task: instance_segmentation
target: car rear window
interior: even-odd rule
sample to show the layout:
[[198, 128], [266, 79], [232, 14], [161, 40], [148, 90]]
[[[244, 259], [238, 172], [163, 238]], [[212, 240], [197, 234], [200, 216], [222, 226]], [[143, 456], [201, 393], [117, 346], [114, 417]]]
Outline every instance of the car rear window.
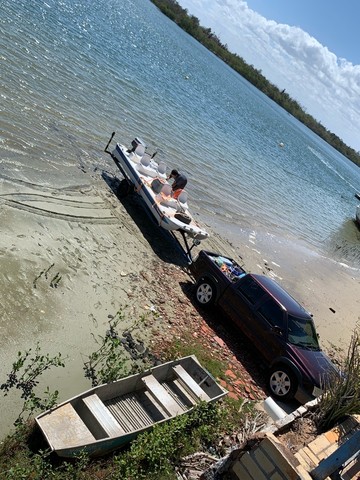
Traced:
[[240, 284], [238, 287], [238, 291], [253, 305], [259, 301], [259, 300], [265, 293], [264, 289], [251, 277], [246, 277]]

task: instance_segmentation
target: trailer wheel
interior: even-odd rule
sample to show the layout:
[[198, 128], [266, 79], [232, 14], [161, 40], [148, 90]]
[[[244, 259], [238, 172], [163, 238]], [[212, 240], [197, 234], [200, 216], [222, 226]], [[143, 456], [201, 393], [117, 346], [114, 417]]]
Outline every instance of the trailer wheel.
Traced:
[[214, 304], [215, 300], [216, 292], [216, 288], [214, 284], [209, 280], [203, 279], [198, 281], [195, 288], [195, 301], [199, 306], [204, 307], [208, 307]]

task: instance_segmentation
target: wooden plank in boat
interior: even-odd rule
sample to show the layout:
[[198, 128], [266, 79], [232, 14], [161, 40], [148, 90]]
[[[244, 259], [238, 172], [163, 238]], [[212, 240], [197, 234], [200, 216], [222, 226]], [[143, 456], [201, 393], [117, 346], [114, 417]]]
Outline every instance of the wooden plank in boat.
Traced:
[[179, 364], [175, 366], [174, 365], [173, 370], [176, 374], [199, 400], [210, 401], [210, 398], [204, 391], [195, 381], [185, 369]]
[[170, 416], [175, 416], [181, 413], [183, 413], [183, 409], [175, 401], [153, 375], [149, 375], [142, 378], [143, 383], [145, 384], [147, 388], [155, 398], [156, 400]]
[[104, 404], [96, 394], [91, 395], [83, 398], [83, 401], [99, 423], [108, 435], [112, 437], [118, 436], [124, 434], [125, 432]]
[[51, 447], [55, 450], [70, 446], [79, 446], [91, 443], [95, 441], [95, 438], [88, 429], [80, 417], [70, 403], [66, 403], [48, 414], [38, 419], [38, 422], [50, 442]]

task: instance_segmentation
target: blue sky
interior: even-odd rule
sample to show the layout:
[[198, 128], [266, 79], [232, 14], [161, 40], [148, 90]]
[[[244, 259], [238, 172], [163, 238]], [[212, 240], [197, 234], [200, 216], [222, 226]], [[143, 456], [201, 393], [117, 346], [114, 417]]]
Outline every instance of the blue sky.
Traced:
[[203, 26], [210, 28], [232, 52], [238, 53], [245, 61], [261, 71], [273, 83], [281, 89], [285, 88], [291, 97], [298, 101], [305, 110], [357, 151], [360, 151], [360, 31], [359, 27], [360, 11], [360, 0], [341, 1], [335, 0], [246, 0], [177, 0], [180, 5], [198, 18]]

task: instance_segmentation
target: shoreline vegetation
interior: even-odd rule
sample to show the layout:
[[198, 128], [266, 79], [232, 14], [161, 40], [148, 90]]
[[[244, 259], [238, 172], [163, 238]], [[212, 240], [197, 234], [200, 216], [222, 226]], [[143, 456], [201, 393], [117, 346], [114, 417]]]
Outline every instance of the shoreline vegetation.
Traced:
[[243, 58], [236, 54], [230, 52], [226, 44], [224, 45], [214, 32], [209, 28], [201, 26], [198, 18], [188, 13], [188, 10], [181, 7], [176, 0], [150, 0], [159, 8], [161, 12], [173, 21], [186, 32], [194, 38], [248, 81], [316, 134], [326, 142], [351, 161], [360, 167], [360, 153], [347, 145], [335, 134], [328, 130], [318, 121], [304, 110], [304, 108], [295, 100], [291, 98], [285, 89], [281, 90], [264, 77], [260, 70], [245, 62]]
[[[92, 478], [113, 479], [176, 479], [175, 470], [182, 457], [203, 450], [215, 455], [224, 455], [226, 447], [222, 440], [224, 433], [243, 429], [242, 435], [253, 433], [259, 424], [259, 413], [255, 411], [252, 402], [234, 394], [215, 404], [200, 403], [189, 413], [162, 424], [157, 425], [151, 430], [142, 434], [126, 446], [100, 458], [90, 459], [84, 452], [74, 459], [61, 459], [51, 452], [34, 422], [34, 417], [40, 411], [54, 407], [58, 403], [59, 391], [50, 391], [48, 387], [45, 392], [39, 395], [39, 385], [42, 374], [47, 370], [65, 366], [66, 359], [59, 353], [53, 356], [43, 353], [38, 343], [36, 349], [18, 353], [5, 382], [0, 385], [0, 389], [5, 397], [13, 390], [18, 391], [24, 403], [14, 424], [15, 430], [0, 444], [0, 479], [15, 480], [22, 478], [69, 480], [75, 478], [87, 480]], [[196, 354], [202, 364], [226, 384], [227, 359], [216, 358], [187, 332], [181, 343], [174, 339], [162, 342], [160, 350], [158, 342], [153, 343], [154, 350], [147, 349], [130, 351], [130, 343], [138, 344], [137, 339], [144, 322], [157, 319], [157, 314], [153, 312], [139, 318], [132, 331], [118, 332], [125, 319], [124, 311], [119, 311], [109, 321], [109, 328], [106, 333], [95, 338], [95, 350], [85, 359], [83, 365], [84, 375], [95, 386], [144, 371], [160, 362], [164, 362], [190, 354]], [[128, 341], [129, 334], [133, 340]]]
[[[53, 357], [42, 353], [39, 344], [35, 350], [19, 353], [5, 382], [0, 387], [5, 396], [13, 389], [20, 391], [24, 404], [15, 424], [15, 431], [2, 442], [0, 448], [0, 477], [9, 480], [23, 478], [62, 480], [100, 478], [104, 480], [114, 480], [120, 478], [127, 480], [137, 479], [176, 480], [176, 472], [186, 471], [186, 457], [197, 455], [210, 456], [213, 462], [229, 454], [232, 449], [240, 447], [266, 424], [267, 419], [256, 407], [254, 402], [240, 397], [229, 382], [227, 357], [215, 358], [209, 349], [205, 349], [200, 339], [192, 338], [188, 331], [182, 342], [173, 339], [159, 350], [151, 352], [147, 349], [129, 357], [124, 341], [128, 332], [124, 332], [119, 337], [118, 328], [124, 320], [124, 313], [120, 310], [109, 322], [109, 329], [106, 334], [95, 339], [96, 349], [84, 362], [84, 374], [95, 386], [145, 370], [158, 362], [161, 356], [163, 361], [195, 353], [203, 364], [230, 392], [221, 402], [207, 404], [200, 402], [189, 414], [179, 416], [168, 422], [156, 425], [152, 430], [141, 434], [127, 446], [103, 457], [91, 459], [83, 452], [73, 459], [61, 459], [49, 450], [33, 420], [36, 410], [51, 408], [57, 404], [59, 391], [51, 392], [48, 387], [41, 397], [36, 394], [41, 376], [46, 370], [66, 366], [60, 352]], [[306, 426], [310, 420], [314, 429], [313, 436], [324, 432], [348, 416], [359, 412], [360, 392], [358, 379], [360, 368], [360, 334], [354, 333], [346, 358], [341, 361], [346, 380], [339, 376], [333, 379], [333, 386], [326, 386], [320, 402], [313, 409], [312, 416], [304, 419]], [[144, 323], [145, 317], [139, 319], [139, 324]]]

